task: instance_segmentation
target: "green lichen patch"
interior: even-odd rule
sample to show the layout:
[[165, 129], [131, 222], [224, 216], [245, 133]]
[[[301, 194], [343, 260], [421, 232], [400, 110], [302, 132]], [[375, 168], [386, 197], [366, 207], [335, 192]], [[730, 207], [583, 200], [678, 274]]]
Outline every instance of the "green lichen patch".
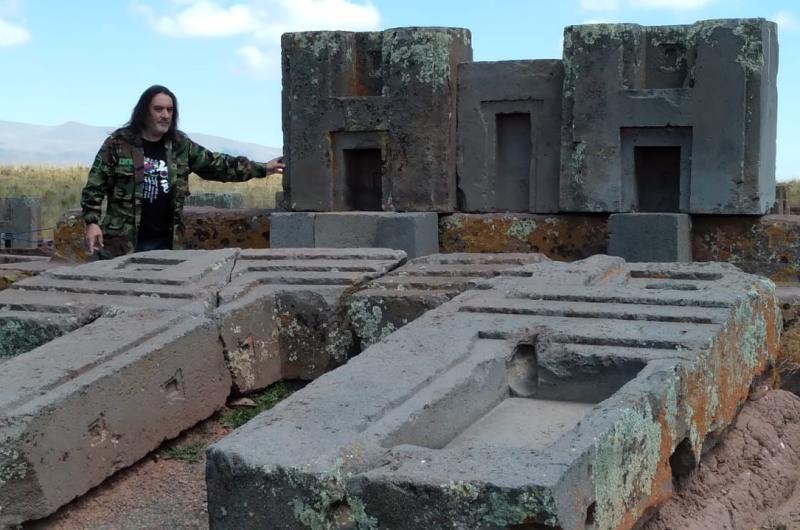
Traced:
[[20, 453], [14, 449], [5, 447], [0, 447], [0, 487], [15, 480], [22, 480], [27, 476], [28, 470], [28, 464]]
[[358, 297], [351, 300], [348, 309], [348, 316], [361, 340], [362, 346], [364, 348], [380, 341], [395, 330], [395, 326], [390, 322], [384, 324], [384, 319], [383, 310], [379, 302], [373, 303], [370, 299], [362, 297]]
[[635, 505], [640, 496], [648, 496], [651, 492], [651, 487], [660, 461], [661, 427], [647, 404], [641, 404], [624, 410], [609, 433], [596, 441], [593, 469], [596, 504], [596, 523], [598, 528], [616, 528], [622, 521], [625, 516]]
[[32, 319], [10, 318], [0, 318], [0, 358], [15, 356], [31, 350], [48, 342], [62, 335], [65, 331], [59, 326]]
[[536, 221], [529, 219], [522, 219], [514, 218], [511, 223], [507, 231], [507, 235], [523, 241], [527, 241], [530, 235], [536, 230], [537, 226]]

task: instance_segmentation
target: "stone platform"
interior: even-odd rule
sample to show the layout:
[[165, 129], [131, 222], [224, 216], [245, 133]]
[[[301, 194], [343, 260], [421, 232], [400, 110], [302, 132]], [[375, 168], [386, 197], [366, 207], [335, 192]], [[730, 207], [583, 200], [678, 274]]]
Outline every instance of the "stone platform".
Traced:
[[536, 263], [515, 269], [515, 273], [490, 280], [427, 313], [364, 351], [346, 366], [325, 375], [210, 448], [207, 475], [211, 528], [506, 528], [516, 526], [573, 529], [631, 528], [641, 516], [671, 495], [673, 481], [697, 464], [702, 448], [728, 425], [749, 393], [750, 383], [774, 361], [778, 346], [781, 319], [773, 283], [721, 264], [629, 264], [619, 259], [599, 256], [572, 264]]
[[368, 347], [432, 309], [473, 287], [484, 279], [506, 274], [518, 274], [513, 270], [521, 265], [549, 261], [544, 255], [536, 253], [474, 254], [455, 253], [451, 254], [437, 254], [414, 259], [405, 265], [373, 281], [350, 298], [348, 309], [349, 322], [362, 349]]
[[405, 261], [403, 252], [377, 249], [324, 250], [251, 250], [228, 249], [213, 251], [155, 251], [72, 267], [57, 268], [11, 285], [0, 293], [0, 528], [45, 516], [138, 459], [223, 406], [232, 389], [254, 390], [283, 377], [314, 377], [347, 357], [349, 335], [337, 336], [333, 324], [344, 311], [345, 297], [362, 285]]

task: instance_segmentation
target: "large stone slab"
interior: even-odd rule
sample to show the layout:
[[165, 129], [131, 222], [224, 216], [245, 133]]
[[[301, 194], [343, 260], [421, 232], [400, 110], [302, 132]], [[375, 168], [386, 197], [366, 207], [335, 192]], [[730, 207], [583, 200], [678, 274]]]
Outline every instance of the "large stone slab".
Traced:
[[561, 94], [563, 79], [563, 62], [556, 60], [473, 62], [459, 64], [458, 107], [458, 170], [461, 212], [558, 212], [561, 111]]
[[127, 312], [124, 317], [102, 317], [74, 332], [0, 365], [0, 527], [6, 528], [30, 519], [44, 517], [101, 482], [109, 475], [132, 464], [168, 439], [208, 417], [222, 406], [230, 391], [231, 378], [225, 364], [217, 328], [210, 319], [181, 312], [144, 310]]
[[162, 251], [128, 255], [114, 260], [100, 261], [75, 267], [59, 267], [14, 284], [0, 292], [0, 358], [21, 354], [85, 324], [104, 314], [116, 314], [133, 309], [179, 309], [201, 315], [216, 307], [218, 290], [227, 283], [239, 249], [207, 251]]
[[594, 212], [648, 211], [725, 214], [765, 214], [773, 205], [775, 193], [775, 152], [778, 49], [776, 24], [760, 19], [706, 20], [685, 26], [641, 26], [633, 24], [601, 24], [570, 26], [564, 32], [564, 70], [560, 202], [561, 211]]
[[609, 215], [609, 232], [608, 255], [621, 257], [631, 262], [692, 262], [691, 249], [691, 219], [688, 214], [670, 213], [621, 213]]
[[322, 213], [298, 212], [274, 213], [271, 217], [270, 247], [277, 248], [388, 248], [404, 251], [411, 258], [437, 253], [439, 248], [438, 231], [438, 215], [431, 212], [331, 212]]
[[347, 297], [360, 286], [404, 262], [404, 252], [381, 249], [298, 249], [250, 250], [229, 249], [213, 251], [153, 251], [72, 267], [61, 267], [18, 282], [0, 292], [0, 528], [46, 516], [111, 475], [221, 408], [233, 388], [242, 392], [258, 389], [281, 378], [312, 378], [348, 358], [354, 344], [347, 329], [339, 331]]
[[747, 395], [751, 381], [771, 363], [777, 352], [781, 317], [772, 283], [721, 264], [628, 264], [618, 258], [598, 257], [572, 264], [546, 262], [523, 267], [529, 276], [500, 276], [434, 309], [363, 352], [346, 366], [325, 375], [210, 448], [207, 472], [211, 528], [291, 528], [353, 526], [368, 528], [505, 528], [516, 525], [544, 525], [566, 529], [631, 528], [640, 516], [671, 495], [673, 478], [697, 463], [703, 444], [726, 427]]
[[359, 349], [363, 349], [381, 340], [389, 334], [468, 289], [472, 288], [484, 279], [505, 274], [519, 274], [515, 269], [524, 264], [549, 261], [543, 254], [531, 253], [475, 254], [454, 253], [433, 255], [417, 258], [405, 265], [371, 282], [363, 289], [353, 294], [348, 303], [348, 319], [358, 341]]
[[607, 215], [564, 214], [548, 215], [522, 214], [471, 214], [457, 213], [440, 217], [439, 228], [440, 251], [448, 253], [454, 252], [475, 253], [530, 252], [541, 253], [552, 259], [570, 261], [586, 258], [593, 255], [607, 253], [608, 235]]
[[406, 260], [403, 252], [383, 249], [272, 249], [243, 251], [231, 276], [232, 280], [220, 293], [220, 306], [213, 314], [220, 327], [220, 335], [236, 391], [244, 393], [259, 389], [281, 379], [313, 379], [326, 371], [343, 363], [359, 350], [350, 330], [346, 325], [346, 312], [351, 295], [363, 284], [393, 269]]
[[329, 211], [363, 210], [392, 211], [452, 211], [456, 206], [456, 112], [457, 64], [472, 60], [471, 38], [468, 30], [457, 28], [407, 28], [392, 28], [381, 32], [317, 32], [285, 33], [282, 38], [284, 159], [287, 164], [283, 184], [285, 207], [292, 210]]

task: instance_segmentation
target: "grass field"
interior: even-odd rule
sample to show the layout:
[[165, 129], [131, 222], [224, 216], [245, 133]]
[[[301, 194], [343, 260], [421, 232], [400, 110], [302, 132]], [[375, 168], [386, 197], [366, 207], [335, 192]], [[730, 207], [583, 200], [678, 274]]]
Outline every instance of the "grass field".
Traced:
[[[41, 199], [42, 211], [41, 228], [53, 227], [65, 211], [80, 208], [80, 196], [89, 168], [80, 166], [66, 167], [36, 166], [0, 166], [0, 197], [37, 197]], [[190, 176], [190, 190], [195, 193], [206, 192], [212, 193], [237, 192], [242, 194], [245, 207], [262, 208], [273, 208], [275, 204], [275, 193], [281, 190], [281, 175], [271, 175], [266, 180], [256, 179], [243, 183], [222, 183], [202, 180], [194, 174]], [[42, 238], [49, 239], [53, 233], [44, 233]]]
[[[16, 166], [0, 165], [0, 197], [40, 197], [42, 206], [41, 228], [54, 227], [60, 217], [67, 210], [79, 208], [81, 190], [85, 182], [88, 171], [87, 167]], [[243, 183], [222, 183], [203, 180], [193, 174], [190, 178], [190, 190], [195, 193], [206, 192], [211, 193], [238, 192], [242, 194], [245, 207], [262, 208], [275, 208], [275, 193], [281, 190], [281, 175], [272, 175], [265, 180], [256, 179]], [[800, 211], [800, 180], [794, 180], [786, 183], [789, 189], [789, 200], [793, 212]], [[47, 240], [53, 234], [44, 232], [43, 237]]]

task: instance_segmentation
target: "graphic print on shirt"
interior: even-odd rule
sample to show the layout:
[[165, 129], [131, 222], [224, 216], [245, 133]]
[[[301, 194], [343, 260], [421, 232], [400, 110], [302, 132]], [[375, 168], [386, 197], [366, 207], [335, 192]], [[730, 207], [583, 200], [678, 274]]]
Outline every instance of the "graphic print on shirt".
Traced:
[[145, 157], [144, 162], [144, 192], [143, 199], [152, 204], [158, 196], [158, 190], [161, 189], [163, 194], [169, 194], [168, 168], [165, 160], [161, 160]]

